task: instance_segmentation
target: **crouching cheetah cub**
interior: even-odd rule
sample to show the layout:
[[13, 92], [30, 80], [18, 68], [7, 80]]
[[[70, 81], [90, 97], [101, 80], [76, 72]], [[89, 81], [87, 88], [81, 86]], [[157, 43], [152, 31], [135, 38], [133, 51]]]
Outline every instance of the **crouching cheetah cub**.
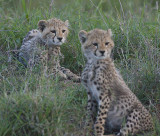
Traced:
[[38, 30], [36, 29], [29, 31], [25, 38], [23, 40], [22, 46], [21, 46], [19, 54], [19, 61], [23, 63], [26, 67], [30, 67], [31, 68], [36, 65], [40, 63], [43, 67], [42, 69], [50, 75], [57, 75], [64, 79], [71, 79], [78, 82], [80, 81], [80, 77], [72, 73], [70, 70], [60, 66], [60, 58], [64, 56], [61, 54], [60, 47], [66, 40], [67, 36], [69, 32], [68, 27], [69, 23], [67, 19], [65, 22], [64, 22], [58, 19], [54, 18], [47, 20], [40, 20], [38, 23]]
[[[113, 46], [114, 48], [114, 43], [112, 39], [112, 33], [110, 29], [106, 31], [98, 29], [94, 29], [93, 31], [87, 32], [82, 29], [79, 33], [79, 38], [82, 45], [82, 50], [84, 54], [87, 59], [87, 62], [82, 74], [81, 79], [83, 84], [87, 90], [88, 98], [87, 112], [89, 117], [87, 125], [91, 127], [94, 122], [94, 130], [96, 136], [103, 136], [106, 128], [106, 132], [107, 131], [111, 130], [111, 132], [116, 132], [114, 131], [118, 129], [117, 136], [128, 136], [129, 134], [134, 135], [138, 133], [153, 129], [152, 117], [147, 110], [141, 103], [131, 90], [127, 86], [122, 78], [117, 71], [111, 58], [110, 57]], [[94, 116], [97, 108], [98, 107], [97, 117]]]

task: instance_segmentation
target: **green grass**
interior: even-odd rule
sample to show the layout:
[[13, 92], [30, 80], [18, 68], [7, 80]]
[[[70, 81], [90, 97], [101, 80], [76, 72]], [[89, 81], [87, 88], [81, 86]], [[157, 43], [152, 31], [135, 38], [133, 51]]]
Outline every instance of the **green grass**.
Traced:
[[36, 1], [30, 0], [26, 1], [22, 0], [17, 1], [13, 0], [0, 0], [0, 65], [0, 136], [74, 136], [81, 136], [85, 119], [85, 109], [87, 101], [87, 96], [84, 88], [79, 84], [73, 83], [70, 81], [60, 81], [52, 77], [48, 78], [37, 72], [38, 68], [35, 68], [32, 72], [25, 68], [13, 57], [11, 62], [8, 62], [8, 51], [12, 50], [16, 50], [20, 48], [23, 38], [29, 30], [36, 28], [39, 20], [44, 19], [48, 19], [54, 17], [59, 18], [64, 21], [69, 19], [70, 25], [70, 32], [67, 43], [63, 45], [61, 50], [65, 57], [65, 59], [62, 65], [80, 75], [85, 63], [85, 59], [81, 51], [81, 46], [78, 37], [78, 32], [83, 29], [88, 31], [95, 28], [100, 28], [106, 30], [111, 27], [114, 35], [113, 38], [115, 42], [115, 47], [113, 51], [113, 56], [116, 65], [128, 85], [141, 101], [150, 111], [154, 119], [155, 127], [153, 134], [148, 134], [151, 136], [160, 136], [160, 122], [157, 115], [160, 117], [160, 109], [157, 108], [160, 103], [160, 26], [160, 9], [156, 0], [145, 0], [141, 1], [137, 0], [129, 0], [125, 1], [119, 0], [78, 0], [74, 1], [70, 0], [64, 1], [55, 0], [52, 6], [49, 6], [51, 2], [50, 0], [42, 0]]

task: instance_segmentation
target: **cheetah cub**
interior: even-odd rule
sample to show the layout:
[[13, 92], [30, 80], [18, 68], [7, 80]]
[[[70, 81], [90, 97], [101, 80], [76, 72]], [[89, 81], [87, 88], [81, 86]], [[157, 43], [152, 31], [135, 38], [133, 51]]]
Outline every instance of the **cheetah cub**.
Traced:
[[38, 30], [36, 29], [29, 31], [28, 33], [23, 40], [22, 45], [20, 49], [19, 56], [19, 61], [23, 63], [26, 67], [30, 67], [31, 68], [37, 64], [41, 63], [43, 68], [44, 72], [50, 75], [54, 75], [64, 79], [71, 79], [74, 81], [78, 82], [80, 81], [80, 77], [72, 73], [70, 70], [60, 66], [60, 58], [63, 58], [63, 55], [61, 54], [60, 47], [65, 42], [69, 32], [68, 28], [69, 24], [68, 19], [64, 22], [58, 19], [54, 18], [47, 20], [40, 20], [38, 23]]
[[[87, 62], [82, 74], [81, 79], [83, 84], [87, 90], [88, 98], [87, 112], [89, 117], [87, 123], [88, 126], [92, 126], [94, 122], [94, 130], [96, 136], [104, 136], [105, 131], [111, 130], [111, 133], [118, 129], [117, 136], [128, 136], [129, 134], [134, 135], [141, 132], [153, 129], [152, 117], [147, 110], [141, 103], [132, 91], [128, 87], [122, 78], [117, 71], [112, 60], [110, 56], [112, 50], [114, 46], [114, 43], [112, 39], [112, 33], [110, 29], [106, 31], [98, 29], [94, 29], [93, 31], [87, 32], [82, 29], [79, 33], [79, 38], [82, 45], [82, 50], [84, 54], [87, 59]], [[95, 113], [97, 108], [98, 112], [99, 113]], [[95, 119], [95, 115], [98, 114]]]

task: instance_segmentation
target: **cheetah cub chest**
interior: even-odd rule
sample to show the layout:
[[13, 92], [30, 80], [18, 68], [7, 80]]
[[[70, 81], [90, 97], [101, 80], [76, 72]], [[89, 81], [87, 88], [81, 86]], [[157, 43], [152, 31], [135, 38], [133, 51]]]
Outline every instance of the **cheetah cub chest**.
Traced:
[[[114, 48], [114, 43], [111, 37], [112, 33], [110, 29], [107, 31], [97, 29], [87, 32], [82, 30], [79, 34], [80, 41], [82, 45], [82, 50], [84, 54], [87, 59], [87, 62], [81, 76], [83, 85], [84, 85], [87, 91], [88, 97], [88, 106], [87, 104], [88, 116], [87, 125], [91, 125], [94, 124], [94, 131], [97, 136], [103, 136], [106, 131], [111, 133], [117, 131], [117, 136], [126, 136], [130, 134], [134, 135], [140, 132], [153, 129], [153, 125], [151, 116], [149, 113], [134, 94], [127, 86], [122, 78], [117, 71], [112, 60], [110, 56], [113, 46]], [[96, 113], [98, 115], [95, 117]]]
[[94, 81], [93, 82], [93, 78], [95, 78], [95, 74], [93, 62], [90, 62], [84, 70], [82, 74], [82, 81], [85, 86], [88, 90], [90, 90], [91, 95], [93, 96], [96, 101], [99, 101], [99, 91], [98, 93], [97, 88]]

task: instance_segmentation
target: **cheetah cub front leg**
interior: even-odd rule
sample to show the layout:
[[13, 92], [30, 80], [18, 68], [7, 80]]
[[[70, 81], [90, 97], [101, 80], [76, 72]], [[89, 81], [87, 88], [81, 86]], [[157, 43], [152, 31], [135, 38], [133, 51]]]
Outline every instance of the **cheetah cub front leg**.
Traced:
[[88, 129], [92, 129], [92, 127], [96, 120], [95, 115], [96, 115], [97, 103], [95, 99], [91, 96], [91, 93], [89, 89], [87, 92], [88, 96], [87, 109], [86, 118], [87, 116], [86, 120], [86, 124], [85, 125]]
[[[88, 95], [88, 112], [92, 117], [93, 113], [93, 100], [97, 101], [98, 107], [98, 111], [95, 123], [93, 121], [94, 127], [94, 131], [96, 136], [104, 136], [105, 128], [107, 128], [109, 132], [114, 132], [114, 130], [118, 131], [117, 136], [128, 136], [129, 134], [134, 135], [140, 132], [148, 131], [153, 129], [153, 124], [151, 116], [149, 113], [134, 94], [128, 87], [120, 75], [117, 71], [112, 60], [110, 56], [113, 46], [114, 48], [114, 43], [111, 37], [112, 33], [110, 29], [106, 31], [98, 29], [95, 29], [87, 33], [85, 30], [80, 31], [79, 36], [80, 41], [82, 45], [82, 50], [84, 54], [87, 59], [87, 62], [83, 71], [82, 74], [81, 80], [87, 91]], [[91, 123], [92, 121], [93, 119], [91, 119]], [[105, 125], [109, 125], [105, 127]]]
[[110, 103], [111, 100], [108, 95], [103, 95], [102, 93], [99, 97], [98, 108], [98, 113], [96, 121], [94, 127], [95, 132], [96, 136], [103, 136], [104, 132], [104, 128], [107, 116], [107, 112], [109, 111]]
[[72, 72], [68, 69], [63, 67], [60, 67], [60, 72], [61, 70], [63, 74], [64, 73], [66, 75], [67, 79], [72, 80], [75, 82], [80, 82], [81, 78]]

